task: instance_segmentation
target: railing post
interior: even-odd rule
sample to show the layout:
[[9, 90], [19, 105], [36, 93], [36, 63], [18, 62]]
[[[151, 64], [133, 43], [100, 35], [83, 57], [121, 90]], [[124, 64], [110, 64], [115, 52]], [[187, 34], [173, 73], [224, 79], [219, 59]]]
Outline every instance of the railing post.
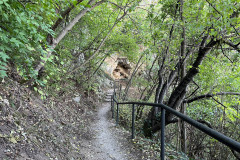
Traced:
[[121, 97], [122, 85], [120, 83], [119, 95], [119, 100]]
[[110, 100], [111, 98], [111, 112], [112, 110], [112, 103], [113, 99], [111, 94]]
[[164, 136], [165, 132], [164, 134], [165, 130], [165, 109], [161, 108], [161, 160], [164, 160], [165, 158], [165, 147], [164, 142], [165, 144]]
[[114, 101], [114, 95], [112, 95], [113, 99], [112, 114], [112, 118], [114, 118], [114, 114], [115, 110], [114, 112], [114, 106], [115, 102]]
[[113, 99], [113, 95], [111, 95], [111, 106], [112, 116], [113, 114], [113, 104], [114, 100]]
[[116, 89], [116, 81], [114, 81], [114, 90], [113, 94], [115, 97], [115, 91], [116, 93], [115, 89], [116, 91], [115, 87]]
[[132, 107], [132, 139], [136, 138], [135, 137], [135, 104], [133, 104]]
[[116, 121], [116, 125], [118, 125], [119, 117], [119, 104], [117, 102], [117, 114]]

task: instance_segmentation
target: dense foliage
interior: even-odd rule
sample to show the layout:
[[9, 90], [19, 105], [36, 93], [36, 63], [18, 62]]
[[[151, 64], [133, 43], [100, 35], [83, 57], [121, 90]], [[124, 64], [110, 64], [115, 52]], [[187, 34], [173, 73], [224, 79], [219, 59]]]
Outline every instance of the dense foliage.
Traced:
[[[33, 1], [11, 0], [0, 0], [0, 78], [10, 77], [26, 85], [39, 92], [43, 98], [53, 90], [64, 92], [62, 87], [65, 82], [73, 82], [85, 89], [96, 91], [99, 85], [98, 74], [105, 59], [113, 54], [117, 53], [128, 58], [135, 68], [126, 88], [132, 87], [137, 88], [138, 95], [131, 98], [139, 100], [165, 104], [188, 115], [193, 118], [239, 141], [240, 130], [239, 125], [240, 118], [239, 111], [240, 100], [239, 96], [240, 84], [240, 5], [239, 0], [193, 0], [189, 1], [183, 0], [154, 0], [150, 1], [144, 0], [114, 0], [110, 1], [104, 0], [37, 0]], [[171, 115], [167, 115], [166, 120], [170, 133], [178, 138], [168, 142], [193, 158], [206, 158], [226, 159], [237, 157], [236, 153], [207, 137], [203, 137], [199, 132], [193, 130], [190, 126], [177, 124], [178, 120]], [[148, 109], [141, 105], [137, 110], [137, 123], [142, 135], [153, 138], [160, 129], [159, 112], [156, 108]], [[127, 88], [123, 93], [123, 97], [132, 97]], [[127, 117], [129, 110], [125, 110], [121, 113]], [[185, 130], [185, 135], [180, 134], [179, 130]], [[183, 141], [188, 143], [183, 145]], [[223, 148], [227, 152], [222, 152]]]

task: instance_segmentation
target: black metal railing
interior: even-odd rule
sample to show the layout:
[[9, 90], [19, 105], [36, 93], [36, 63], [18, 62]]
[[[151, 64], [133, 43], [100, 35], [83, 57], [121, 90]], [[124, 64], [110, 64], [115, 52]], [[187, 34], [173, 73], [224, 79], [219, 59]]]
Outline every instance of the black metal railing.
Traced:
[[228, 137], [221, 133], [217, 132], [217, 131], [206, 126], [200, 123], [181, 113], [163, 104], [150, 103], [144, 102], [119, 102], [116, 97], [116, 92], [115, 88], [116, 86], [114, 84], [114, 91], [112, 95], [111, 96], [111, 104], [112, 118], [114, 118], [115, 116], [114, 114], [115, 110], [115, 102], [117, 106], [116, 108], [116, 124], [117, 126], [119, 122], [119, 105], [130, 104], [132, 105], [132, 134], [131, 138], [134, 139], [135, 137], [135, 109], [136, 105], [147, 106], [149, 106], [161, 108], [161, 156], [160, 154], [161, 160], [164, 160], [165, 154], [165, 150], [164, 146], [165, 140], [164, 142], [165, 130], [165, 112], [167, 111], [172, 114], [191, 125], [200, 130], [206, 134], [214, 138], [225, 145], [236, 151], [240, 153], [240, 143]]

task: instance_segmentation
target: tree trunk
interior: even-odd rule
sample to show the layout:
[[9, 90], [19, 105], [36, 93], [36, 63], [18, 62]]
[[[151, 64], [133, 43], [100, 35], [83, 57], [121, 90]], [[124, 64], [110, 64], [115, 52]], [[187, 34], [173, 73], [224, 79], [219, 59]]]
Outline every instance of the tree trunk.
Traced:
[[121, 19], [122, 19], [126, 16], [127, 12], [125, 12], [121, 17], [116, 20], [114, 24], [111, 28], [107, 34], [101, 42], [97, 49], [93, 54], [94, 55], [92, 55], [83, 63], [79, 66], [73, 69], [69, 74], [76, 71], [77, 69], [85, 65], [97, 55], [101, 48], [104, 44], [110, 34], [119, 21], [121, 21]]
[[[155, 84], [153, 84], [149, 89], [144, 97], [143, 99], [142, 97], [142, 101], [148, 101], [150, 97], [151, 97], [154, 92], [155, 89], [157, 85]], [[142, 118], [142, 117], [144, 106], [138, 106], [137, 108], [136, 121]]]
[[[182, 29], [182, 37], [183, 41], [181, 43], [180, 56], [182, 57], [180, 58], [181, 64], [181, 80], [183, 80], [183, 79], [186, 74], [186, 61], [184, 59], [186, 55], [185, 52], [185, 42], [186, 44], [185, 37], [185, 27], [183, 24]], [[185, 126], [184, 121], [180, 119], [179, 123], [180, 135], [180, 146], [181, 150], [183, 153], [187, 153], [187, 149], [186, 136], [186, 130]], [[183, 10], [184, 0], [181, 0], [180, 3], [180, 16], [181, 20], [183, 23], [184, 24]], [[185, 109], [186, 111], [185, 104], [183, 103], [181, 103], [180, 108], [180, 112], [184, 114], [185, 114]], [[186, 89], [185, 88], [184, 93], [186, 93]], [[184, 94], [183, 99], [185, 96]]]
[[[72, 11], [71, 10], [75, 8], [75, 6], [82, 2], [84, 0], [77, 0], [77, 3], [75, 5], [71, 4], [70, 7], [69, 7], [59, 15], [61, 15], [61, 17], [57, 19], [57, 20], [51, 28], [54, 32], [62, 22], [67, 15], [70, 15], [68, 14]], [[50, 34], [48, 34], [47, 37], [47, 41], [49, 45], [52, 45], [53, 43], [53, 36]]]
[[96, 0], [90, 0], [88, 4], [91, 5], [93, 5], [91, 8], [85, 8], [79, 12], [79, 14], [64, 28], [57, 37], [58, 38], [54, 39], [52, 45], [51, 44], [49, 51], [48, 49], [47, 54], [45, 60], [44, 59], [40, 60], [40, 61], [36, 68], [35, 67], [35, 72], [38, 73], [45, 64], [47, 59], [49, 59], [49, 57], [50, 57], [52, 53], [55, 48], [59, 43], [67, 34], [73, 27], [87, 12], [92, 10], [97, 6], [98, 6], [104, 2], [104, 1], [97, 2], [95, 5], [92, 4], [94, 4]]
[[128, 93], [128, 91], [131, 85], [132, 81], [133, 78], [141, 65], [139, 65], [141, 61], [142, 57], [143, 59], [144, 54], [142, 54], [138, 61], [134, 70], [133, 73], [132, 73], [130, 78], [128, 82], [124, 91], [123, 101], [124, 100], [125, 100]]
[[[173, 91], [168, 101], [167, 105], [172, 108], [175, 109], [183, 102], [184, 97], [186, 93], [186, 89], [189, 84], [193, 79], [195, 75], [199, 72], [198, 68], [204, 58], [215, 45], [221, 41], [219, 40], [217, 40], [211, 39], [209, 43], [206, 46], [205, 44], [208, 38], [208, 36], [207, 36], [203, 38], [200, 48], [198, 52], [198, 55], [194, 63], [193, 63], [192, 67], [187, 73], [178, 85]], [[161, 123], [157, 123], [154, 127], [151, 128], [151, 132], [154, 133], [161, 129]], [[166, 112], [166, 125], [170, 124], [173, 116], [170, 113]]]

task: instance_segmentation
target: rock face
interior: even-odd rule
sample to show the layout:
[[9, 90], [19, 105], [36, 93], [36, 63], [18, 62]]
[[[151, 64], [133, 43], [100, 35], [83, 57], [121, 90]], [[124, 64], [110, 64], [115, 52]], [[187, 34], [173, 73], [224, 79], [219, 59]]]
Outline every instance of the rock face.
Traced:
[[131, 66], [129, 62], [126, 57], [119, 57], [115, 55], [111, 57], [106, 59], [105, 64], [105, 69], [106, 73], [112, 77], [114, 79], [128, 79], [129, 75], [130, 77], [132, 67]]
[[117, 66], [117, 55], [111, 55], [113, 56], [109, 57], [106, 58], [104, 63], [102, 67], [104, 72], [110, 76], [110, 77], [114, 79], [113, 74], [112, 76], [113, 71]]

